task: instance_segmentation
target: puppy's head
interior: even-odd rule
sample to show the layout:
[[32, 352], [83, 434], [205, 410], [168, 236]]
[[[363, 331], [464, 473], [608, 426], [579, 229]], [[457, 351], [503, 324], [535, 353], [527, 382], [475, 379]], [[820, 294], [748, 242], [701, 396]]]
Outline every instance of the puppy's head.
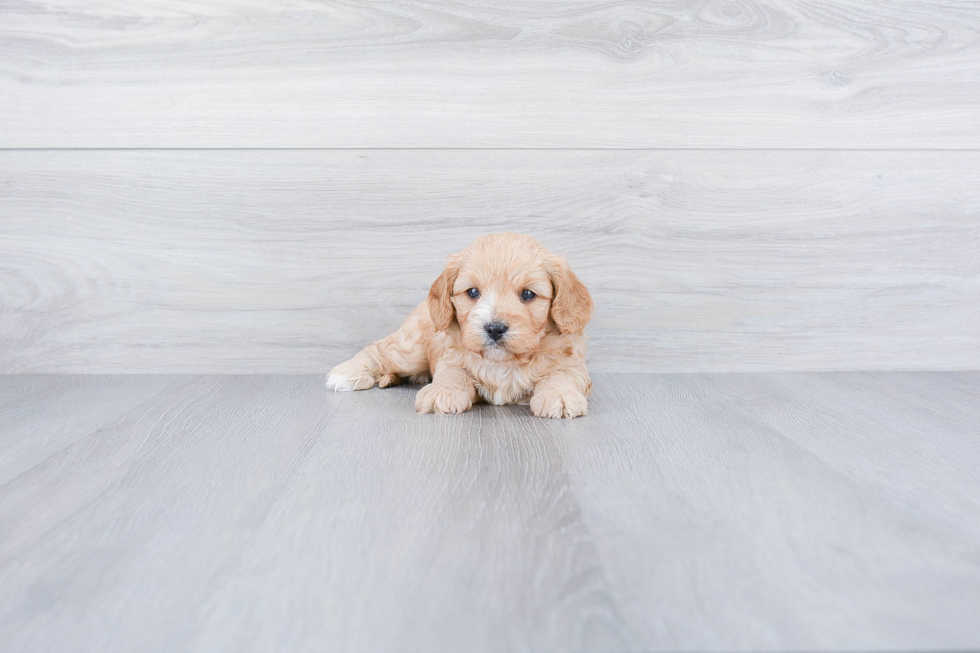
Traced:
[[504, 360], [532, 353], [549, 330], [570, 333], [582, 332], [593, 312], [593, 302], [585, 286], [569, 268], [564, 258], [554, 256], [537, 241], [527, 236], [510, 233], [501, 233], [480, 237], [462, 252], [449, 257], [445, 270], [433, 284], [428, 297], [428, 304], [434, 327], [438, 330], [445, 330], [455, 323], [459, 325], [461, 345], [492, 360]]

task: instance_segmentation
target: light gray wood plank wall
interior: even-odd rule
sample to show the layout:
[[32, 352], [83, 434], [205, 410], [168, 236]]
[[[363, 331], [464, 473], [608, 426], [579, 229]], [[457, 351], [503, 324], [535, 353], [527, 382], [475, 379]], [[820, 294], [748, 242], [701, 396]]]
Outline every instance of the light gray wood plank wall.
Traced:
[[971, 0], [919, 0], [891, 3], [868, 0], [738, 0], [509, 2], [329, 2], [250, 0], [173, 3], [152, 0], [71, 2], [17, 0], [0, 7], [0, 147], [689, 147], [980, 148], [980, 8]]
[[[980, 373], [596, 375], [589, 417], [566, 421], [532, 419], [526, 406], [477, 406], [468, 414], [448, 417], [418, 416], [410, 387], [341, 394], [323, 392], [322, 376], [131, 377], [124, 397], [119, 379], [0, 377], [0, 581], [0, 649], [6, 651], [432, 651], [975, 650], [980, 644], [974, 617], [980, 609], [980, 405]], [[84, 414], [68, 439], [47, 415], [64, 411]], [[46, 449], [27, 469], [17, 450]]]
[[589, 328], [592, 367], [601, 371], [725, 371], [761, 369], [974, 369], [980, 366], [980, 209], [980, 152], [851, 152], [365, 151], [53, 152], [0, 152], [0, 282], [1, 372], [321, 372], [397, 327], [442, 269], [445, 258], [481, 233], [512, 229], [532, 234], [567, 257], [594, 294], [598, 312]]
[[[387, 333], [422, 295], [445, 255], [482, 233], [503, 229], [529, 232], [569, 257], [595, 291], [599, 309], [590, 333], [596, 370], [974, 369], [980, 367], [976, 157], [980, 132], [980, 5], [956, 0], [885, 5], [867, 1], [596, 3], [546, 4], [234, 2], [37, 3], [24, 0], [0, 8], [0, 162], [0, 372], [321, 372], [368, 340]], [[178, 152], [12, 151], [8, 148], [217, 148], [331, 148], [322, 152]], [[518, 148], [520, 152], [431, 148]]]

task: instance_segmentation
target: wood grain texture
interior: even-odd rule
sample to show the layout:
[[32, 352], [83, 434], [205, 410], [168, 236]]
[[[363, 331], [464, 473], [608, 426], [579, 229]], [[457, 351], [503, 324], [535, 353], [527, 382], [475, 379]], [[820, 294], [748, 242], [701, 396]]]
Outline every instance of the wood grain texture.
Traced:
[[573, 2], [330, 2], [245, 0], [180, 3], [145, 0], [124, 3], [15, 0], [0, 7], [0, 147], [675, 147], [980, 148], [980, 6], [969, 0], [917, 0], [894, 4], [865, 0], [681, 1]]
[[529, 233], [568, 258], [591, 290], [598, 310], [589, 328], [591, 368], [597, 371], [702, 371], [980, 368], [980, 191], [980, 152], [745, 152], [447, 151], [2, 152], [0, 165], [0, 372], [320, 373], [395, 329], [425, 294], [449, 255], [482, 233], [511, 230]]
[[[980, 609], [980, 475], [979, 373], [597, 375], [589, 416], [568, 422], [530, 418], [527, 407], [480, 406], [462, 417], [417, 416], [410, 387], [345, 394], [326, 393], [321, 377], [0, 377], [0, 646], [4, 651], [343, 650], [355, 651], [962, 650], [980, 647], [973, 617]], [[77, 413], [74, 433], [26, 469], [12, 450], [45, 446], [66, 426], [45, 418], [50, 411]]]
[[0, 484], [7, 482], [67, 446], [97, 430], [117, 416], [143, 404], [155, 395], [171, 388], [173, 382], [171, 377], [136, 377], [120, 376], [89, 379], [65, 376], [35, 376], [24, 378], [21, 382], [0, 384], [0, 457], [3, 461]]
[[[971, 616], [980, 600], [980, 505], [976, 469], [980, 448], [980, 417], [976, 403], [962, 405], [963, 390], [977, 394], [979, 376], [903, 374], [740, 374], [604, 377], [603, 418], [552, 426], [572, 484], [614, 587], [619, 588], [624, 618], [638, 639], [672, 650], [907, 650], [976, 648], [978, 633]], [[959, 396], [953, 401], [935, 400], [949, 393]], [[899, 584], [910, 592], [892, 593]]]

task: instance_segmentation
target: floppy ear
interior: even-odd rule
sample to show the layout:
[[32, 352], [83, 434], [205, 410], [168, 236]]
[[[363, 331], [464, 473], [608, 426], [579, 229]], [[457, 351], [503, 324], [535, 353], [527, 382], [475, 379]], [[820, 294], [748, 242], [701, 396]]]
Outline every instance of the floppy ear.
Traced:
[[453, 287], [458, 273], [461, 255], [453, 254], [447, 260], [446, 268], [432, 284], [427, 299], [428, 308], [434, 328], [438, 331], [445, 331], [455, 319], [455, 309], [451, 300]]
[[561, 333], [577, 333], [582, 331], [591, 318], [594, 306], [592, 298], [587, 289], [580, 280], [571, 270], [563, 257], [557, 257], [553, 263], [550, 274], [554, 290], [551, 306], [551, 316]]

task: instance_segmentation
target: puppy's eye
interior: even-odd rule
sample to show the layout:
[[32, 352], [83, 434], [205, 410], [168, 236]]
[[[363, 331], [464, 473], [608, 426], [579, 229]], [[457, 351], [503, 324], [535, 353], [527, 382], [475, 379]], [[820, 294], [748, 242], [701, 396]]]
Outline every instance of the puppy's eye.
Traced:
[[469, 288], [466, 292], [469, 297], [473, 299], [476, 299], [480, 297], [480, 293], [478, 289], [474, 288]]
[[536, 297], [535, 293], [525, 288], [522, 292], [520, 297], [522, 301], [528, 302]]

